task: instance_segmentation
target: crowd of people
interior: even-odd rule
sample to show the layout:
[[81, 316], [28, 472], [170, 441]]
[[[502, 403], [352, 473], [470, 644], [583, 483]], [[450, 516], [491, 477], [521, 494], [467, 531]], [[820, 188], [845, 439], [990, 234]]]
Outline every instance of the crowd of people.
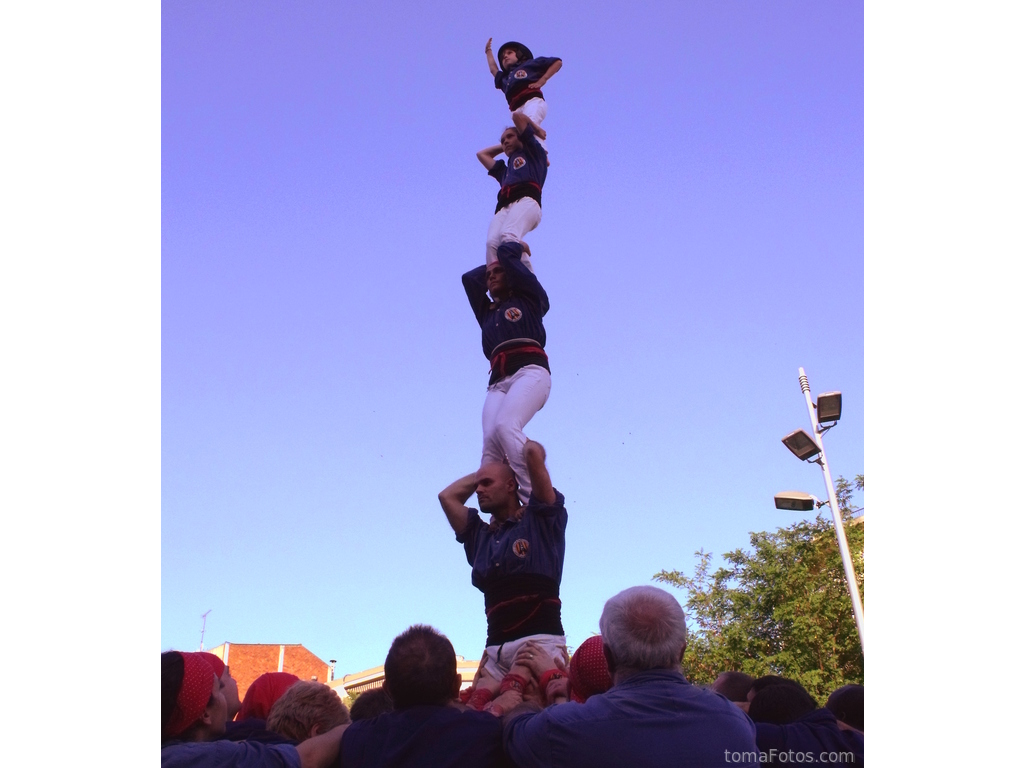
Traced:
[[600, 633], [584, 641], [568, 661], [534, 640], [522, 643], [498, 688], [504, 706], [483, 711], [467, 706], [475, 688], [462, 689], [454, 648], [445, 636], [430, 626], [414, 625], [394, 639], [385, 661], [383, 688], [359, 695], [350, 711], [331, 687], [315, 681], [301, 681], [283, 673], [268, 673], [255, 680], [241, 703], [227, 667], [212, 654], [169, 651], [162, 654], [162, 765], [166, 768], [350, 768], [424, 766], [539, 767], [629, 766], [648, 767], [750, 765], [864, 765], [863, 685], [846, 685], [833, 692], [824, 708], [796, 681], [775, 675], [754, 679], [742, 672], [723, 671], [709, 688], [689, 683], [681, 670], [687, 639], [685, 616], [676, 598], [660, 588], [645, 585], [626, 589], [607, 601], [599, 621]]
[[[480, 467], [439, 492], [440, 505], [470, 565], [472, 584], [483, 593], [488, 636], [476, 677], [464, 689], [451, 642], [431, 626], [413, 625], [394, 640], [385, 660], [383, 688], [361, 694], [349, 710], [331, 687], [278, 672], [258, 677], [240, 702], [237, 686], [221, 660], [212, 654], [167, 651], [162, 656], [162, 765], [166, 768], [377, 768], [471, 766], [665, 768], [678, 766], [863, 764], [863, 686], [843, 686], [821, 707], [797, 681], [775, 676], [757, 678], [726, 669], [708, 689], [688, 682], [681, 670], [688, 637], [683, 609], [671, 594], [652, 586], [631, 587], [607, 600], [599, 622], [600, 634], [586, 639], [570, 657], [562, 624], [560, 594], [568, 517], [564, 497], [552, 484], [544, 447], [524, 435], [523, 428], [546, 403], [552, 385], [543, 322], [550, 299], [536, 276], [523, 236], [540, 224], [541, 195], [549, 164], [542, 123], [548, 110], [540, 88], [561, 68], [561, 59], [535, 57], [522, 43], [504, 43], [495, 60], [489, 39], [484, 49], [495, 86], [504, 93], [513, 124], [501, 132], [501, 143], [477, 152], [478, 159], [501, 186], [486, 242], [484, 264], [462, 275], [463, 285], [482, 334], [482, 349], [491, 366], [482, 417], [483, 447]], [[475, 493], [479, 510], [465, 506]]]

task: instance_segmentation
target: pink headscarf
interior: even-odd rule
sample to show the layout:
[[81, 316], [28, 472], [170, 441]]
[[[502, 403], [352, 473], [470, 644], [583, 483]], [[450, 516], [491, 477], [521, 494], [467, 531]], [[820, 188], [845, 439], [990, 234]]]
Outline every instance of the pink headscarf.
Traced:
[[572, 700], [583, 703], [592, 695], [605, 692], [613, 685], [603, 651], [602, 636], [597, 635], [589, 638], [582, 643], [571, 657], [569, 668], [569, 674]]
[[197, 721], [204, 712], [209, 702], [217, 675], [200, 653], [181, 652], [184, 662], [184, 674], [182, 684], [176, 700], [176, 705], [166, 728], [165, 737], [170, 738], [181, 734]]
[[269, 672], [261, 675], [249, 686], [235, 720], [241, 721], [250, 718], [257, 718], [266, 720], [273, 705], [293, 684], [299, 681], [298, 677], [290, 673], [278, 672]]

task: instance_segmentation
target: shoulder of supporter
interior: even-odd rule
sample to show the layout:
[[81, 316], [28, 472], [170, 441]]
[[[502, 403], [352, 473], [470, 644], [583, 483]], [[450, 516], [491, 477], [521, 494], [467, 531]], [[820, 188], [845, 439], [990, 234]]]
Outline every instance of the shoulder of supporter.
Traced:
[[249, 718], [241, 721], [229, 721], [226, 726], [226, 733], [217, 740], [223, 740], [236, 742], [245, 741], [273, 744], [296, 744], [294, 740], [273, 731], [266, 730], [266, 720], [255, 718]]
[[301, 762], [296, 746], [286, 744], [264, 744], [252, 742], [213, 741], [206, 742], [173, 743], [163, 747], [161, 751], [161, 768], [300, 768]]
[[531, 495], [527, 506], [529, 511], [538, 516], [551, 516], [566, 513], [565, 502], [565, 497], [555, 488], [555, 502], [551, 504], [545, 504], [537, 501], [531, 493]]
[[502, 741], [505, 753], [518, 766], [542, 766], [549, 763], [543, 757], [550, 754], [550, 730], [548, 724], [551, 713], [569, 706], [571, 704], [558, 704], [540, 712], [521, 711], [505, 718], [502, 725]]
[[546, 152], [537, 137], [531, 125], [527, 125], [525, 129], [520, 134], [520, 140], [523, 146], [524, 153], [530, 155], [532, 159], [538, 160], [543, 158], [546, 162]]

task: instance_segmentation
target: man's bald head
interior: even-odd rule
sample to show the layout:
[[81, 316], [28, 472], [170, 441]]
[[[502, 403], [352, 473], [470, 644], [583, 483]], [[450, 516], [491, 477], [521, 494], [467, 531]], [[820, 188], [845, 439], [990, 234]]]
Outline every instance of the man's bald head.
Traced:
[[485, 471], [494, 475], [505, 481], [515, 479], [514, 471], [508, 464], [499, 462], [492, 462], [482, 466], [480, 471]]
[[478, 503], [480, 510], [494, 515], [500, 519], [504, 519], [518, 504], [516, 493], [518, 487], [513, 469], [505, 463], [487, 463], [476, 472], [476, 491]]

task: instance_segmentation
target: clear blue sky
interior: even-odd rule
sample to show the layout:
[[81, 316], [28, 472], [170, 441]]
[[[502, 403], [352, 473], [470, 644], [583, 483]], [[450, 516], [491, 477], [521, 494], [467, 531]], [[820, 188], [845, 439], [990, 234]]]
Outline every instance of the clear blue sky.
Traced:
[[547, 447], [553, 483], [566, 494], [569, 517], [562, 595], [564, 628], [573, 647], [595, 631], [604, 599], [667, 568], [691, 569], [699, 547], [719, 554], [748, 544], [748, 532], [790, 524], [797, 516], [774, 510], [773, 493], [796, 488], [824, 497], [821, 472], [794, 459], [779, 438], [809, 424], [796, 369], [805, 366], [814, 393], [842, 390], [845, 417], [825, 439], [834, 475], [864, 472], [864, 8], [852, 2], [498, 3], [257, 4], [233, 1], [164, 3], [162, 15], [162, 479], [161, 648], [195, 649], [207, 609], [206, 642], [302, 643], [346, 673], [381, 663], [392, 638], [411, 623], [430, 623], [448, 635], [461, 655], [477, 659], [486, 637], [482, 600], [435, 497], [441, 487], [476, 468], [487, 366], [459, 275], [480, 263], [497, 188], [473, 155], [497, 140], [509, 114], [486, 69], [484, 43], [520, 39], [538, 55], [562, 57], [563, 67], [547, 86], [550, 163], [541, 225], [528, 239], [552, 308], [546, 319], [553, 385], [550, 400], [526, 430]]

